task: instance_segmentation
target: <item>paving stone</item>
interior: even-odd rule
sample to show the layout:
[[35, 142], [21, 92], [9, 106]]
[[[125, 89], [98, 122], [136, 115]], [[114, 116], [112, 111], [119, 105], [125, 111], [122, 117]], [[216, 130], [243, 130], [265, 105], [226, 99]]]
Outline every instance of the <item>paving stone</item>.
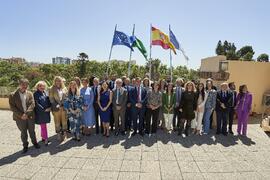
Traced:
[[122, 161], [118, 160], [105, 160], [103, 163], [102, 168], [101, 166], [101, 170], [106, 171], [119, 171], [121, 167], [122, 163]]
[[121, 167], [121, 171], [124, 171], [131, 172], [129, 171], [134, 172], [132, 171], [140, 172], [140, 166], [141, 168], [140, 161], [136, 161], [124, 160]]
[[96, 178], [98, 174], [98, 169], [96, 170], [82, 169], [80, 170], [79, 170], [75, 178], [75, 180], [83, 180], [81, 179], [88, 180], [92, 180], [96, 179]]
[[160, 166], [159, 161], [141, 161], [141, 172], [156, 173], [160, 172]]
[[77, 169], [60, 169], [56, 175], [55, 175], [53, 179], [58, 180], [73, 180], [77, 174], [79, 170]]
[[88, 159], [82, 158], [70, 158], [63, 167], [64, 168], [76, 169], [80, 169], [84, 164], [87, 160]]
[[96, 180], [110, 180], [108, 179], [113, 180], [117, 180], [118, 178], [119, 172], [109, 171], [100, 171], [96, 178]]
[[120, 172], [118, 178], [118, 180], [139, 180], [140, 178], [140, 173], [138, 172]]

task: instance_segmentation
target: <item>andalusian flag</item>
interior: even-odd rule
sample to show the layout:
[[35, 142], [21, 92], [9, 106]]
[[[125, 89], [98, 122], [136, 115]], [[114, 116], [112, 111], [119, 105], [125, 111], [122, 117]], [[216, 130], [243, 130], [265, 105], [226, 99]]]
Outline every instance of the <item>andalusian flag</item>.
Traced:
[[158, 29], [154, 27], [152, 27], [152, 45], [158, 45], [162, 47], [164, 49], [169, 49], [174, 50], [172, 51], [176, 54], [175, 48], [171, 41], [170, 42], [169, 36], [164, 33]]
[[131, 37], [132, 47], [137, 47], [138, 49], [142, 54], [145, 58], [146, 60], [147, 58], [147, 53], [146, 49], [141, 40], [140, 40], [135, 36], [131, 36], [130, 39]]

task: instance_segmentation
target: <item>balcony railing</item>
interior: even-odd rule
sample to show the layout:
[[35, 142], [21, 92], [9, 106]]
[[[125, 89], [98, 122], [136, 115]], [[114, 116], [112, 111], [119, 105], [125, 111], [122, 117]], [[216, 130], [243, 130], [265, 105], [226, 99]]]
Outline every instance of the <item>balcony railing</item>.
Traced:
[[205, 79], [211, 78], [211, 79], [219, 81], [225, 81], [229, 79], [230, 74], [228, 72], [224, 72], [220, 71], [222, 72], [199, 72], [199, 74], [200, 78]]

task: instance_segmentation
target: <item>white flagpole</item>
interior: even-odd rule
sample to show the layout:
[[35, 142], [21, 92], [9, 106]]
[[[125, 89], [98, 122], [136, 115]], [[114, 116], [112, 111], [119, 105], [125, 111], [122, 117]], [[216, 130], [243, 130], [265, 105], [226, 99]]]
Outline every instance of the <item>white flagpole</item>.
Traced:
[[149, 60], [149, 65], [150, 63], [149, 72], [150, 70], [149, 74], [149, 78], [151, 81], [152, 77], [152, 60], [151, 56], [152, 44], [152, 24], [150, 24], [150, 45]]
[[[131, 63], [132, 53], [132, 49], [130, 49], [129, 63], [128, 66], [128, 77], [130, 77], [131, 71]], [[135, 28], [135, 24], [133, 24], [133, 27], [132, 36], [134, 36]], [[131, 46], [132, 46], [132, 45], [131, 44]]]
[[[172, 67], [172, 57], [171, 48], [170, 51], [170, 75], [171, 79], [170, 77], [172, 83], [173, 80], [173, 76]], [[169, 26], [169, 38], [170, 36], [170, 24]]]
[[[110, 63], [111, 57], [113, 46], [113, 41], [112, 39], [112, 43], [109, 55], [108, 63], [106, 73], [107, 77], [109, 75], [108, 72], [109, 74]], [[113, 37], [114, 40], [114, 36], [117, 28], [117, 24], [116, 23]]]

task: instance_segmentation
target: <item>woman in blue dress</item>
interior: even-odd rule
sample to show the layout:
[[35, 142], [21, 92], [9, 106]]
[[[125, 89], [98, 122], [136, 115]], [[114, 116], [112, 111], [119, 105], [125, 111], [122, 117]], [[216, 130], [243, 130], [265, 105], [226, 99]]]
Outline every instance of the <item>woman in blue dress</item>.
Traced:
[[73, 135], [73, 139], [79, 141], [80, 141], [80, 127], [82, 123], [82, 109], [83, 105], [82, 98], [80, 95], [80, 92], [75, 81], [71, 81], [69, 85], [68, 94], [68, 95], [64, 102], [64, 107], [67, 112], [68, 118], [68, 119], [70, 122], [70, 126], [71, 132]]
[[93, 125], [94, 127], [95, 123], [95, 114], [93, 104], [94, 99], [94, 95], [92, 89], [89, 87], [88, 86], [89, 82], [87, 78], [83, 78], [82, 80], [82, 84], [83, 86], [80, 90], [80, 95], [82, 96], [83, 100], [83, 111], [82, 115], [83, 129], [83, 133], [86, 135], [90, 135], [90, 131]]
[[98, 97], [99, 113], [100, 117], [104, 130], [103, 136], [105, 136], [109, 137], [109, 126], [112, 112], [111, 108], [112, 98], [112, 92], [109, 88], [109, 85], [107, 81], [104, 81], [101, 86], [100, 92], [98, 93]]

